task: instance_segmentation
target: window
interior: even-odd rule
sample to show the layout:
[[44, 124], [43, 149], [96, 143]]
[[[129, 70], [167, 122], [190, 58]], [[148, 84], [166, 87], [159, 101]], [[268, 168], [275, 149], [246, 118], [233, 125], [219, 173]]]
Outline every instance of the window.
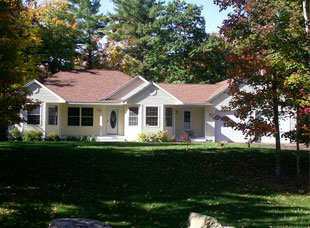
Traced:
[[167, 126], [171, 127], [172, 125], [172, 119], [173, 115], [172, 108], [166, 108], [166, 126]]
[[57, 119], [58, 111], [58, 107], [56, 106], [49, 106], [48, 109], [48, 125], [57, 125]]
[[138, 107], [129, 107], [129, 126], [137, 126], [138, 124]]
[[187, 130], [191, 129], [191, 112], [189, 111], [184, 111], [184, 129]]
[[68, 126], [79, 126], [80, 124], [80, 108], [70, 107], [68, 109]]
[[82, 108], [82, 126], [93, 126], [93, 108]]
[[32, 124], [39, 125], [40, 123], [40, 107], [37, 107], [37, 108], [31, 111], [28, 111], [27, 116], [27, 122], [28, 124]]
[[158, 107], [146, 107], [146, 126], [158, 126]]

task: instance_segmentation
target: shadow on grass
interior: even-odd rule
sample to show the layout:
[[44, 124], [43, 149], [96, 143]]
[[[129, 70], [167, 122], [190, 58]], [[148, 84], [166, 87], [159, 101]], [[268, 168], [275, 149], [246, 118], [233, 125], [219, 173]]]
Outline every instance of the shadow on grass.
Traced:
[[[214, 144], [193, 144], [187, 152], [187, 146], [174, 143], [155, 144], [127, 143], [101, 143], [60, 142], [56, 143], [0, 143], [0, 227], [46, 227], [51, 220], [63, 217], [85, 217], [105, 221], [114, 227], [186, 227], [187, 218], [190, 212], [194, 211], [217, 217], [220, 222], [241, 227], [304, 227], [310, 223], [309, 214], [310, 209], [306, 199], [301, 195], [286, 193], [287, 189], [277, 189], [272, 185], [274, 157], [271, 149], [233, 147], [216, 148]], [[285, 151], [283, 158], [284, 175], [289, 176], [294, 172], [294, 153]], [[302, 166], [304, 174], [306, 172], [307, 160], [303, 159]]]

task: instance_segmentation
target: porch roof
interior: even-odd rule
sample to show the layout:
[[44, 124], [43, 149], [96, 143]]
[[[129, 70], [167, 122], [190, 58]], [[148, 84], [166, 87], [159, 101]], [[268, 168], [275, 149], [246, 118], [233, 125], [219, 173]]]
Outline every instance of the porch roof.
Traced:
[[226, 80], [215, 84], [174, 84], [160, 83], [159, 85], [167, 91], [176, 97], [185, 104], [208, 104], [210, 100], [218, 94], [225, 90], [229, 86], [229, 82], [230, 81]]

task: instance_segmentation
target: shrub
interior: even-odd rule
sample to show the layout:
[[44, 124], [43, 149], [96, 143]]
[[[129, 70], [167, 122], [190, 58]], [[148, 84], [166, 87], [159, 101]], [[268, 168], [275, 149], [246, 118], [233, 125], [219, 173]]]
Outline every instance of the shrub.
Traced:
[[138, 137], [138, 141], [141, 142], [147, 142], [147, 138], [148, 138], [146, 133], [142, 133], [144, 132], [140, 133], [139, 133]]
[[66, 141], [80, 141], [91, 142], [95, 142], [96, 140], [95, 141], [95, 136], [91, 135], [93, 136], [68, 136], [66, 137]]
[[80, 141], [80, 139], [76, 136], [67, 136], [66, 139], [66, 141]]
[[24, 132], [23, 135], [23, 141], [41, 141], [43, 136], [43, 133], [41, 131], [37, 130], [28, 130]]
[[48, 141], [60, 141], [60, 137], [55, 133], [50, 133], [46, 136], [45, 140]]
[[168, 139], [167, 135], [167, 131], [160, 131], [156, 133], [140, 133], [138, 136], [138, 141], [141, 142], [166, 142]]
[[156, 137], [157, 141], [162, 142], [167, 142], [168, 141], [167, 132], [168, 131], [159, 131], [158, 133], [157, 131]]
[[20, 130], [17, 128], [16, 127], [12, 128], [12, 129], [8, 131], [9, 140], [14, 141], [21, 141], [22, 139], [22, 134]]
[[93, 135], [91, 136], [87, 136], [86, 141], [89, 142], [96, 142], [96, 140], [94, 136]]

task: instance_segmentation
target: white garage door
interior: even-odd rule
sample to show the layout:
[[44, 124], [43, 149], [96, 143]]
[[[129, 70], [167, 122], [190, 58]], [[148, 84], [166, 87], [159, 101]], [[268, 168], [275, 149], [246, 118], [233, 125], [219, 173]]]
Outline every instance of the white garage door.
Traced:
[[[216, 120], [215, 125], [215, 141], [217, 142], [221, 141], [228, 142], [247, 142], [247, 141], [241, 131], [234, 130], [234, 129], [228, 126], [225, 126], [223, 121], [221, 120]], [[220, 111], [216, 112], [216, 115], [219, 115], [223, 117], [225, 116], [231, 119], [231, 120], [238, 121], [234, 115], [233, 112], [223, 112]]]

